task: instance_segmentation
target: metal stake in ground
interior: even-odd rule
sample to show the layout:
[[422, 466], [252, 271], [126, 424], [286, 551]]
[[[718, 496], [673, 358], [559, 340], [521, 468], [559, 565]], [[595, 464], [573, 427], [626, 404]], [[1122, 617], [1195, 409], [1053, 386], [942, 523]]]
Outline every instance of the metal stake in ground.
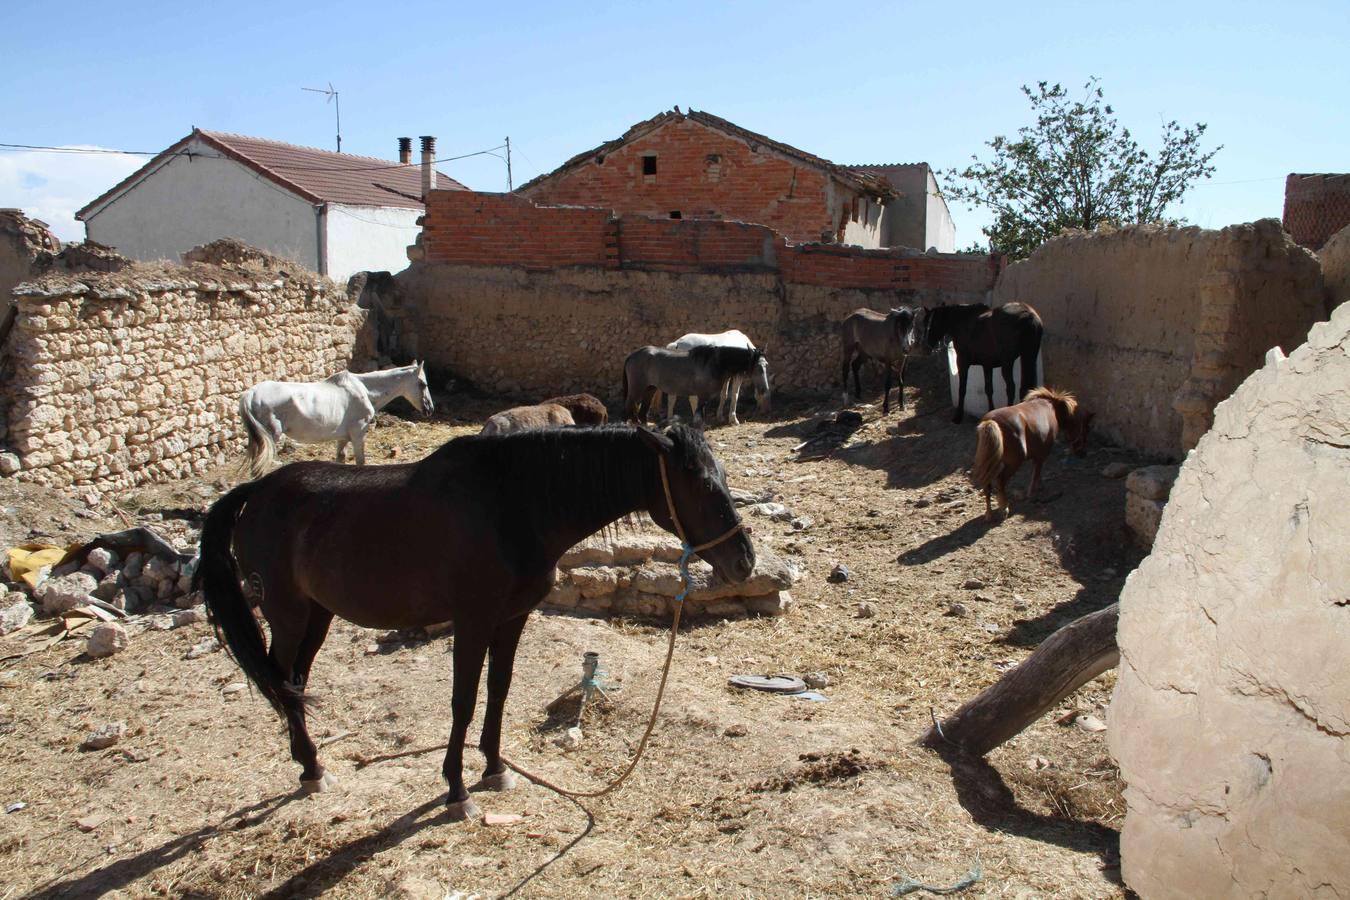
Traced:
[[604, 680], [607, 672], [600, 668], [600, 658], [597, 652], [589, 651], [584, 654], [582, 665], [583, 670], [581, 680], [561, 694], [547, 705], [546, 709], [551, 715], [574, 695], [580, 693], [581, 697], [576, 718], [576, 725], [580, 725], [586, 707], [598, 692], [601, 699], [607, 702], [609, 698], [605, 688]]

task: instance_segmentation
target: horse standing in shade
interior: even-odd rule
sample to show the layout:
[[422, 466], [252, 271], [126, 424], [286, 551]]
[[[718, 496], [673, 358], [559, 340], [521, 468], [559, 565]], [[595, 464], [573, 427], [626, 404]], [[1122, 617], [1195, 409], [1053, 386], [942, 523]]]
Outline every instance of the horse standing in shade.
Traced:
[[844, 403], [849, 403], [848, 378], [851, 365], [854, 382], [854, 397], [861, 397], [859, 371], [865, 359], [871, 358], [881, 363], [885, 371], [885, 382], [883, 392], [883, 416], [889, 412], [889, 396], [892, 372], [897, 372], [899, 383], [899, 408], [903, 410], [904, 371], [907, 354], [911, 353], [919, 342], [916, 325], [918, 316], [914, 307], [900, 306], [884, 314], [867, 308], [856, 309], [840, 325]]
[[284, 435], [299, 443], [337, 442], [336, 461], [342, 462], [347, 442], [352, 444], [357, 465], [364, 465], [364, 437], [377, 412], [398, 397], [404, 397], [421, 413], [430, 414], [434, 408], [422, 363], [369, 373], [341, 372], [322, 382], [302, 383], [265, 381], [249, 389], [240, 396], [239, 411], [248, 439], [248, 463], [250, 476], [255, 478], [262, 474], [274, 459], [278, 443]]
[[[689, 333], [667, 345], [667, 349], [678, 350], [689, 350], [698, 346], [735, 347], [752, 350], [757, 349], [747, 335], [735, 328], [715, 334]], [[738, 413], [739, 395], [747, 375], [734, 375], [723, 386], [718, 405], [718, 418], [731, 424], [739, 424]], [[756, 367], [748, 377], [752, 380], [758, 411], [762, 416], [770, 412], [771, 394], [767, 356], [761, 356]], [[675, 398], [672, 394], [668, 401], [668, 418], [673, 418]], [[659, 402], [659, 393], [654, 402]], [[729, 404], [729, 419], [726, 411]]]
[[[463, 744], [473, 714], [485, 656], [488, 694], [480, 747], [488, 762], [480, 788], [506, 791], [515, 781], [500, 756], [502, 718], [517, 645], [531, 609], [541, 602], [554, 584], [556, 563], [568, 548], [627, 514], [645, 510], [659, 526], [680, 536], [725, 579], [741, 584], [754, 570], [755, 552], [726, 486], [724, 471], [698, 431], [678, 426], [659, 432], [624, 425], [456, 438], [418, 463], [353, 469], [319, 461], [295, 463], [232, 490], [212, 506], [205, 519], [194, 588], [201, 590], [214, 626], [247, 677], [288, 723], [292, 756], [302, 767], [302, 786], [315, 792], [332, 786], [306, 728], [304, 692], [311, 666], [335, 615], [367, 628], [400, 629], [454, 620], [452, 725], [443, 767], [452, 819], [478, 814], [462, 781]], [[252, 610], [256, 604], [270, 626], [270, 648]]]
[[1005, 487], [1024, 461], [1030, 459], [1034, 467], [1027, 500], [1034, 499], [1041, 485], [1041, 468], [1052, 449], [1058, 434], [1063, 433], [1074, 455], [1081, 456], [1086, 452], [1086, 441], [1094, 414], [1086, 411], [1071, 393], [1041, 387], [1031, 391], [1024, 402], [993, 410], [983, 416], [977, 428], [977, 450], [971, 478], [976, 486], [984, 490], [986, 499], [986, 519], [996, 518], [991, 503], [991, 488], [996, 479], [1000, 511], [1006, 516], [1010, 511]]
[[631, 353], [625, 360], [624, 369], [625, 417], [635, 421], [644, 422], [652, 399], [657, 390], [670, 396], [670, 411], [673, 418], [676, 398], [688, 396], [693, 420], [699, 419], [699, 400], [701, 396], [714, 396], [720, 394], [727, 380], [738, 375], [743, 377], [753, 372], [763, 357], [763, 352], [756, 349], [713, 346], [699, 346], [686, 351], [647, 346]]
[[982, 304], [967, 304], [936, 307], [928, 312], [925, 342], [932, 351], [945, 339], [950, 339], [956, 351], [959, 382], [958, 397], [953, 422], [959, 424], [963, 419], [969, 369], [972, 364], [984, 366], [985, 388], [989, 408], [993, 409], [993, 367], [1001, 367], [1009, 402], [1021, 396], [1015, 391], [1013, 365], [1020, 358], [1023, 395], [1037, 382], [1037, 363], [1043, 332], [1043, 325], [1038, 313], [1028, 304], [1010, 303], [994, 309]]

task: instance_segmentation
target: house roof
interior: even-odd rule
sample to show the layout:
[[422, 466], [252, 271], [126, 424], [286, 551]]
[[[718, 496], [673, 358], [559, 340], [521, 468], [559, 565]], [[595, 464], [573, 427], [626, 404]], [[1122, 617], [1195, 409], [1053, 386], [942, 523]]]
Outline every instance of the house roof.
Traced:
[[682, 114], [677, 108], [636, 124], [618, 138], [576, 155], [551, 172], [539, 176], [518, 188], [518, 192], [525, 193], [534, 187], [592, 160], [596, 156], [610, 153], [616, 148], [645, 136], [672, 122], [689, 120], [744, 142], [754, 150], [764, 147], [829, 174], [841, 181], [865, 193], [884, 198], [896, 196], [896, 191], [884, 177], [837, 164], [794, 147], [741, 127], [729, 121], [706, 112], [691, 110]]
[[[82, 220], [88, 213], [132, 186], [172, 156], [183, 154], [195, 139], [256, 172], [286, 190], [312, 203], [330, 202], [356, 205], [422, 209], [420, 164], [402, 164], [392, 161], [327, 151], [259, 138], [193, 128], [192, 132], [154, 157], [142, 167], [78, 211], [75, 218]], [[464, 185], [438, 171], [438, 189], [467, 190]]]

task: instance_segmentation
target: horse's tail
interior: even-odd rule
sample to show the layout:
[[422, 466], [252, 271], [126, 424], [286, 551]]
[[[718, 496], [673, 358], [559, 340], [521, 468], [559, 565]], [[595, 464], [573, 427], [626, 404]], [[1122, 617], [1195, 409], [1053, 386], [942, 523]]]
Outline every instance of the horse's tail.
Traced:
[[988, 487], [1003, 468], [1003, 459], [1004, 441], [1001, 429], [997, 422], [990, 419], [981, 420], [977, 428], [977, 445], [976, 456], [971, 475], [973, 482], [977, 488], [983, 489]]
[[251, 409], [252, 389], [241, 394], [239, 412], [244, 425], [248, 440], [247, 455], [247, 470], [250, 478], [258, 478], [274, 460], [276, 451], [275, 443], [271, 435], [256, 418]]
[[207, 513], [201, 533], [200, 555], [192, 586], [202, 593], [208, 615], [217, 635], [249, 679], [280, 714], [285, 715], [284, 701], [299, 697], [299, 692], [287, 683], [280, 669], [268, 653], [263, 633], [240, 586], [240, 574], [232, 549], [233, 532], [240, 512], [250, 497], [258, 488], [258, 482], [249, 482], [235, 488], [214, 504]]

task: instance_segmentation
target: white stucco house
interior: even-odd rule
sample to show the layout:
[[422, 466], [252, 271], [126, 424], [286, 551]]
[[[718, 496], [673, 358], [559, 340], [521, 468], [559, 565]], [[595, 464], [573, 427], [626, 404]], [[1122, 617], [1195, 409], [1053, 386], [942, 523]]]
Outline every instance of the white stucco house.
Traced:
[[193, 128], [191, 133], [151, 159], [147, 164], [77, 212], [76, 218], [85, 222], [88, 239], [111, 247], [134, 260], [178, 260], [184, 251], [216, 239], [232, 237], [342, 282], [358, 271], [399, 271], [407, 266], [406, 249], [418, 236], [425, 190], [432, 188], [467, 191], [467, 187], [433, 170], [434, 139], [422, 138], [422, 165], [411, 162], [411, 139], [399, 138], [399, 162], [296, 146], [281, 142]]
[[954, 223], [945, 199], [940, 191], [935, 174], [927, 162], [918, 163], [860, 165], [848, 166], [852, 170], [885, 177], [900, 195], [887, 201], [882, 217], [882, 247], [906, 246], [922, 250], [934, 249], [943, 253], [956, 252]]

